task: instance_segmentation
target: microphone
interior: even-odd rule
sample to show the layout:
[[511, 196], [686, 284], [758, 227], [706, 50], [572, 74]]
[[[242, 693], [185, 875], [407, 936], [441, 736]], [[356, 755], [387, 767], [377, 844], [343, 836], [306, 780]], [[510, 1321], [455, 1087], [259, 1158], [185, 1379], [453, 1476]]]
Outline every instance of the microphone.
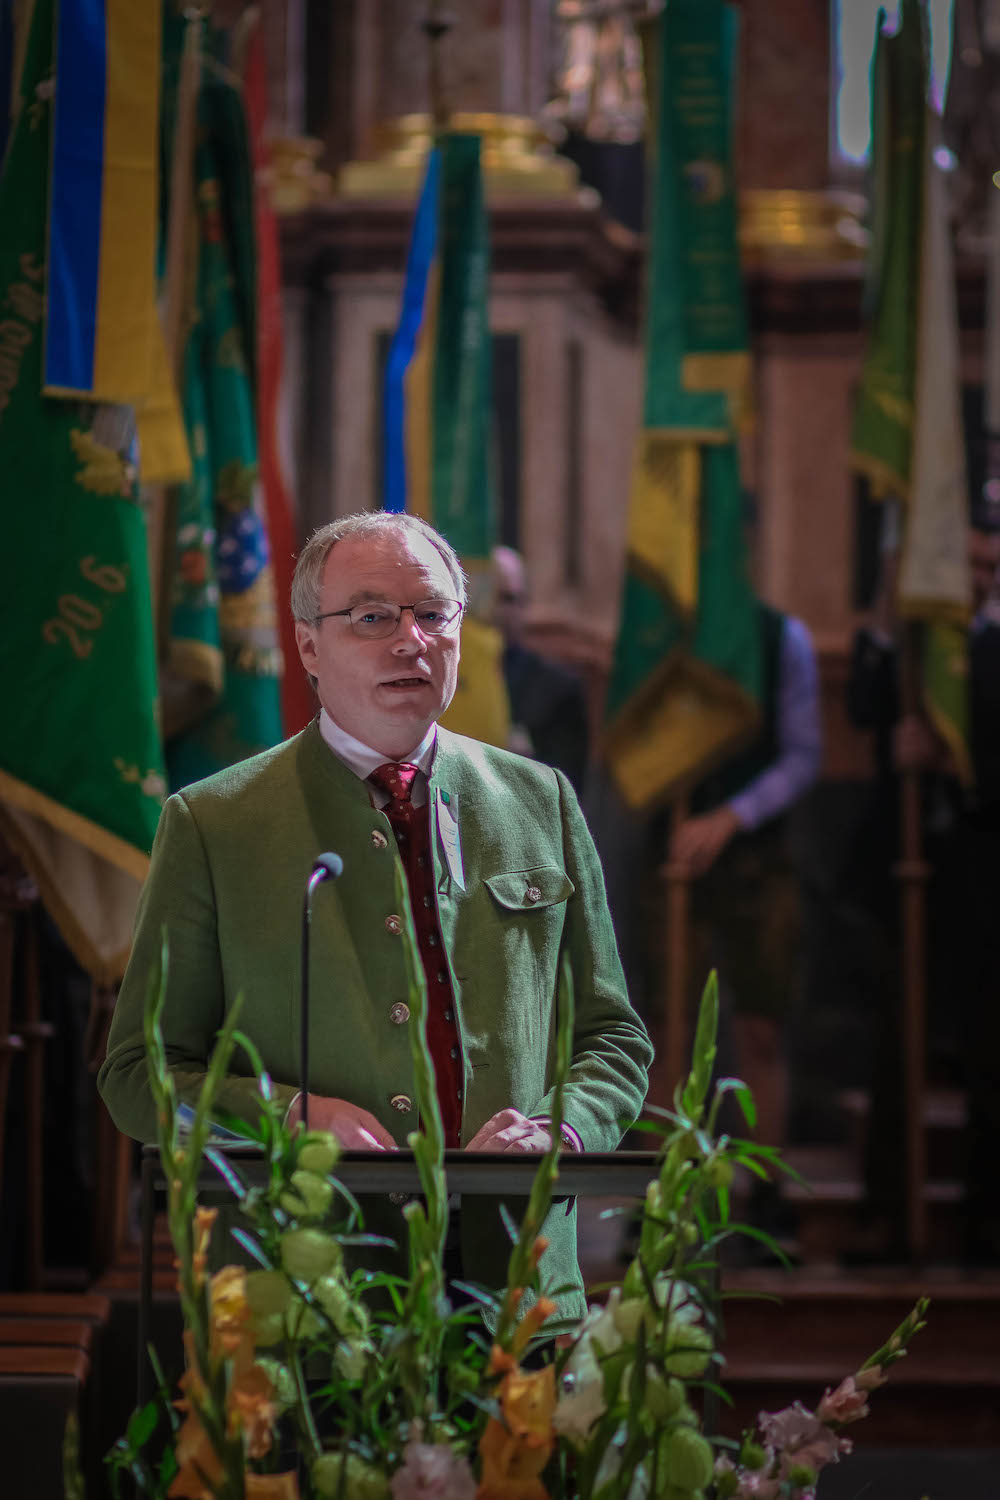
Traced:
[[333, 852], [326, 852], [319, 855], [314, 862], [306, 888], [303, 909], [301, 939], [300, 1018], [300, 1079], [302, 1095], [301, 1117], [303, 1126], [308, 1129], [309, 1070], [309, 964], [312, 897], [317, 887], [327, 880], [339, 878], [343, 871], [343, 862], [340, 856]]

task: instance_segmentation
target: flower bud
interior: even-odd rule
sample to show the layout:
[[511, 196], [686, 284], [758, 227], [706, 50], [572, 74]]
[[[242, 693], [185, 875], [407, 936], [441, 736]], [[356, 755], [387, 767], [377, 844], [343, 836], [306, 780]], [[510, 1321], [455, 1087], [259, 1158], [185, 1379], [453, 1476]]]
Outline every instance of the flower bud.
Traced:
[[295, 1279], [311, 1284], [339, 1264], [342, 1256], [340, 1245], [329, 1235], [315, 1228], [306, 1227], [288, 1230], [282, 1235], [280, 1249], [282, 1264], [289, 1275]]
[[685, 1380], [698, 1378], [705, 1373], [713, 1347], [713, 1341], [707, 1330], [697, 1324], [684, 1324], [671, 1329], [671, 1342], [665, 1362], [666, 1371]]
[[646, 1299], [639, 1297], [633, 1297], [615, 1304], [612, 1311], [614, 1325], [626, 1341], [635, 1341], [640, 1324], [645, 1321], [648, 1327], [650, 1310]]
[[671, 1377], [664, 1381], [658, 1372], [650, 1370], [645, 1387], [645, 1406], [656, 1422], [663, 1423], [677, 1415], [686, 1402], [685, 1389], [681, 1381]]
[[332, 1185], [324, 1178], [310, 1171], [297, 1169], [292, 1173], [290, 1181], [292, 1190], [285, 1190], [280, 1195], [281, 1206], [294, 1217], [321, 1218], [328, 1212], [333, 1194]]
[[325, 1178], [329, 1174], [339, 1158], [340, 1152], [339, 1144], [331, 1134], [323, 1132], [309, 1134], [299, 1149], [297, 1157], [297, 1167]]
[[386, 1477], [377, 1469], [366, 1463], [355, 1454], [348, 1453], [345, 1460], [341, 1453], [324, 1453], [312, 1464], [311, 1475], [314, 1490], [324, 1500], [334, 1500], [339, 1495], [342, 1467], [344, 1474], [343, 1500], [388, 1500], [389, 1486]]
[[714, 1462], [713, 1450], [707, 1440], [699, 1433], [688, 1427], [680, 1427], [664, 1434], [660, 1440], [660, 1470], [670, 1485], [687, 1492], [698, 1490], [709, 1484], [713, 1478]]
[[743, 1443], [740, 1451], [739, 1460], [741, 1465], [751, 1471], [758, 1471], [764, 1467], [768, 1460], [767, 1451], [760, 1445], [748, 1440]]

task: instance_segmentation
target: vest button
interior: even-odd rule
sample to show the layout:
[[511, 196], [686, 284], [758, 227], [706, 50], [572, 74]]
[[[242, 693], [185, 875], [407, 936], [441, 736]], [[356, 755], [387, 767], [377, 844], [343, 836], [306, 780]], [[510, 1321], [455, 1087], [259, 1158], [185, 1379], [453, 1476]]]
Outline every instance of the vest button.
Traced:
[[527, 888], [525, 894], [525, 898], [528, 903], [533, 904], [537, 903], [541, 898], [542, 893], [538, 887], [532, 885]]
[[412, 1108], [412, 1102], [410, 1098], [404, 1094], [398, 1094], [391, 1097], [390, 1102], [392, 1107], [400, 1113], [408, 1113]]
[[398, 914], [391, 914], [385, 918], [384, 925], [389, 932], [394, 935], [399, 935], [402, 930], [402, 921]]
[[400, 1206], [406, 1204], [413, 1195], [408, 1192], [390, 1192], [388, 1195], [389, 1201], [396, 1206]]
[[385, 835], [379, 829], [374, 829], [371, 834], [371, 842], [374, 849], [379, 850], [385, 850], [388, 846], [388, 841]]
[[391, 1008], [389, 1012], [390, 1020], [397, 1025], [401, 1025], [408, 1021], [410, 1014], [410, 1010], [407, 1004], [400, 1002], [396, 1002]]

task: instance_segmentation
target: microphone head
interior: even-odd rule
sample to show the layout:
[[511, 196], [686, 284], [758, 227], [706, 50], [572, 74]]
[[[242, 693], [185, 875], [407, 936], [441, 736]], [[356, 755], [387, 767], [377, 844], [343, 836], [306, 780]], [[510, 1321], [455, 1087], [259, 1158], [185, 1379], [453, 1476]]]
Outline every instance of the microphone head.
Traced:
[[343, 860], [336, 852], [326, 852], [319, 855], [313, 865], [313, 875], [318, 876], [322, 879], [336, 879], [343, 873]]

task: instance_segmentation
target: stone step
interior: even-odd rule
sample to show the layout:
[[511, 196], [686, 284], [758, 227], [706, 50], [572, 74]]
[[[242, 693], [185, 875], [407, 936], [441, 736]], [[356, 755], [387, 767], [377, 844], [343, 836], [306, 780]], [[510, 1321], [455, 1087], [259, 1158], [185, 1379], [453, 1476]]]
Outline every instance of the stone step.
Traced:
[[797, 1399], [812, 1407], [824, 1390], [854, 1371], [892, 1333], [922, 1294], [931, 1297], [926, 1326], [915, 1336], [907, 1356], [891, 1369], [889, 1382], [871, 1395], [871, 1415], [851, 1431], [858, 1444], [1000, 1447], [1000, 1363], [995, 1348], [1000, 1321], [1000, 1272], [959, 1278], [946, 1271], [913, 1272], [886, 1268], [877, 1275], [818, 1276], [805, 1269], [794, 1271], [728, 1271], [723, 1274], [723, 1347], [727, 1361], [720, 1380], [735, 1404], [721, 1409], [720, 1430], [735, 1437], [759, 1410], [776, 1410]]

